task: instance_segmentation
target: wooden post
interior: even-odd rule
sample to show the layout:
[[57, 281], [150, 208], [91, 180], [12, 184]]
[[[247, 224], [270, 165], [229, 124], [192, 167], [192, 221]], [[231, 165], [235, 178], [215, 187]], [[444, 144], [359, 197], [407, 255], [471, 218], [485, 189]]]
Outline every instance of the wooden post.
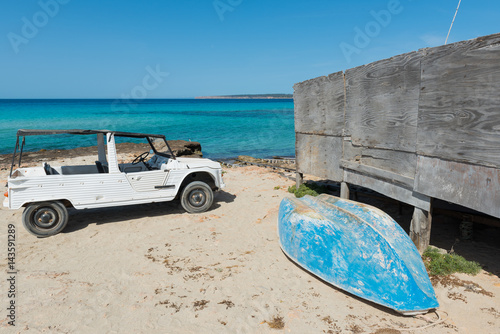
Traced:
[[471, 240], [473, 239], [473, 235], [474, 221], [472, 216], [471, 215], [463, 214], [463, 219], [459, 226], [460, 232], [460, 236], [461, 240]]
[[349, 185], [347, 183], [343, 182], [341, 183], [340, 196], [340, 197], [344, 199], [349, 199], [350, 195]]
[[303, 177], [303, 173], [297, 172], [296, 173], [296, 187], [297, 189], [302, 185], [304, 180]]
[[430, 242], [432, 215], [431, 213], [415, 207], [411, 223], [410, 230], [410, 237], [416, 246], [420, 254], [421, 254], [426, 250], [430, 243]]

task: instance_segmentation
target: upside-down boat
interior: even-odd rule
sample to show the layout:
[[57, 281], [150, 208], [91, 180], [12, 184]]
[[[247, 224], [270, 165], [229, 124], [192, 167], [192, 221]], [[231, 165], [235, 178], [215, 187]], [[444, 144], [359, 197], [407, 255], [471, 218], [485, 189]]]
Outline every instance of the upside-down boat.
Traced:
[[317, 197], [306, 196], [300, 199], [292, 198], [284, 198], [280, 205], [278, 224], [278, 232], [281, 248], [288, 257], [306, 270], [334, 286], [369, 301], [392, 309], [405, 315], [412, 315], [425, 313], [439, 306], [431, 283], [421, 258], [414, 244], [405, 232], [389, 215], [374, 207], [328, 195], [323, 194]]

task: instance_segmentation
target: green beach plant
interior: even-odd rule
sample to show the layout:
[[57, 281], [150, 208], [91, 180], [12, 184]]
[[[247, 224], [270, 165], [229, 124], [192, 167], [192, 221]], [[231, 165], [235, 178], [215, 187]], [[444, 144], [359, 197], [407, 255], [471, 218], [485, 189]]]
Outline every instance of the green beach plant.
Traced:
[[422, 256], [428, 272], [432, 276], [446, 276], [455, 273], [463, 273], [471, 275], [476, 275], [480, 272], [481, 268], [480, 264], [476, 262], [467, 260], [461, 256], [454, 254], [443, 254], [436, 248], [432, 247], [428, 247]]
[[315, 196], [317, 196], [322, 193], [326, 193], [328, 189], [324, 186], [317, 185], [316, 183], [303, 183], [305, 184], [301, 184], [299, 188], [297, 189], [296, 185], [294, 185], [288, 188], [288, 192], [291, 193], [295, 194], [296, 198], [300, 198], [306, 195]]

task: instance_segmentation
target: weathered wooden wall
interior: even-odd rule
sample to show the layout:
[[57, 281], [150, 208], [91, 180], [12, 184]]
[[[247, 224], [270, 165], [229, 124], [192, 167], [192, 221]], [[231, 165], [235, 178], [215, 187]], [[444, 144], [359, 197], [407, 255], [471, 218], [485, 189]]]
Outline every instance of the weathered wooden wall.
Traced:
[[305, 82], [295, 86], [294, 96], [300, 96], [299, 100], [294, 98], [295, 108], [296, 152], [296, 158], [301, 161], [301, 168], [308, 173], [334, 181], [339, 182], [343, 180], [343, 172], [335, 158], [342, 155], [342, 150], [345, 119], [344, 118], [345, 99], [344, 88], [344, 72], [339, 72]]
[[300, 173], [310, 174], [332, 180], [364, 186], [426, 211], [431, 211], [431, 198], [437, 198], [464, 206], [500, 218], [500, 33], [471, 40], [434, 48], [424, 49], [296, 84], [294, 89], [297, 168]]
[[346, 93], [345, 126], [346, 134], [351, 136], [353, 145], [373, 148], [409, 152], [416, 152], [418, 103], [420, 87], [420, 65], [421, 57], [419, 53], [413, 52], [345, 71]]
[[421, 155], [491, 167], [500, 168], [500, 151], [499, 147], [500, 127], [500, 34], [422, 51], [425, 55], [422, 60], [422, 69], [419, 110], [417, 153]]

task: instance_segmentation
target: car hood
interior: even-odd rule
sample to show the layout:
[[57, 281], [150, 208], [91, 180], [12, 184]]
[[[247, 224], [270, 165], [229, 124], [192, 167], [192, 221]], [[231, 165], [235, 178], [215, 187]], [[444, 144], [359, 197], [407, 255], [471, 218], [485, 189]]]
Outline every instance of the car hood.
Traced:
[[211, 168], [220, 169], [221, 167], [220, 163], [213, 161], [209, 159], [201, 158], [199, 158], [179, 157], [175, 159], [182, 164], [186, 164], [189, 168], [206, 167]]

